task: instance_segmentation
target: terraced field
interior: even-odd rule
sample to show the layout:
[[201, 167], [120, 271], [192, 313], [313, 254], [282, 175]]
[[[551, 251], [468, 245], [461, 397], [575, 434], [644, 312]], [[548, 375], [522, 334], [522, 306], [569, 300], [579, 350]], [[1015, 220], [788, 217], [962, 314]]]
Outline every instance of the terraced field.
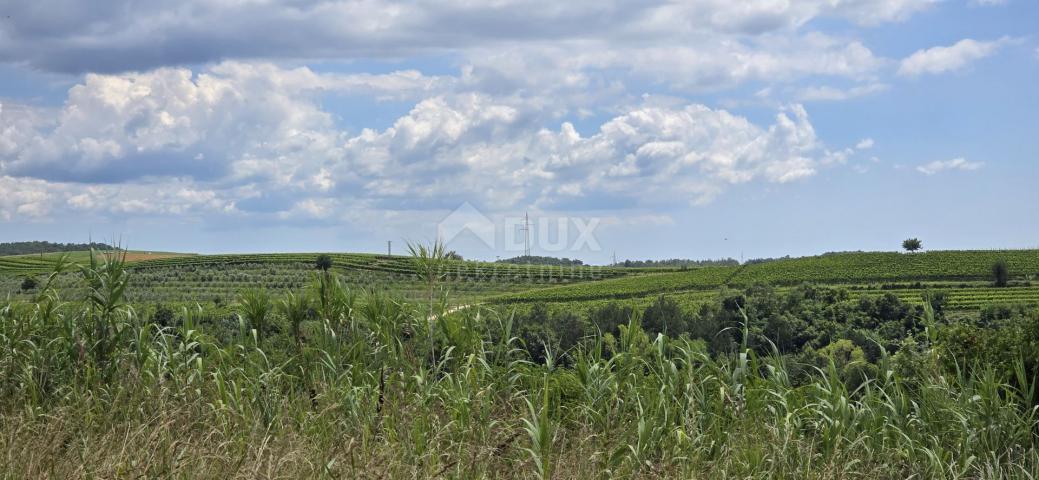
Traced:
[[[1039, 304], [1039, 286], [1019, 286], [1003, 288], [999, 288], [984, 286], [974, 287], [938, 288], [933, 290], [945, 293], [947, 297], [946, 308], [954, 310], [977, 310], [986, 305], [999, 304]], [[892, 289], [878, 290], [854, 291], [854, 293], [870, 295], [881, 295], [887, 293], [895, 294], [904, 301], [911, 303], [923, 303], [922, 297], [924, 292], [922, 289]]]
[[[154, 259], [143, 259], [129, 263], [134, 279], [127, 294], [133, 302], [188, 302], [202, 300], [218, 303], [231, 302], [243, 289], [263, 287], [275, 293], [300, 289], [312, 281], [317, 253], [298, 254], [271, 254], [170, 256]], [[631, 270], [597, 267], [559, 267], [456, 261], [448, 264], [442, 283], [453, 303], [465, 303], [491, 296], [537, 288], [615, 277], [628, 274]], [[409, 298], [421, 298], [427, 288], [417, 279], [411, 257], [362, 254], [329, 254], [333, 259], [333, 269], [345, 283], [356, 288], [382, 288], [394, 290]], [[22, 277], [46, 274], [52, 267], [57, 255], [38, 256], [0, 257], [0, 295], [24, 295], [20, 289]], [[67, 295], [82, 294], [78, 275], [71, 271], [60, 278], [57, 283]], [[78, 253], [69, 256], [72, 262], [85, 262], [87, 257]]]
[[[581, 308], [574, 304], [615, 299], [640, 299], [643, 304], [659, 294], [681, 294], [681, 298], [707, 299], [701, 292], [713, 292], [723, 287], [744, 287], [756, 284], [787, 286], [809, 283], [853, 287], [867, 294], [891, 292], [908, 301], [920, 302], [921, 290], [912, 288], [877, 290], [881, 284], [915, 282], [947, 282], [934, 287], [949, 294], [949, 309], [976, 309], [990, 303], [1018, 303], [1039, 304], [1039, 287], [1031, 287], [1031, 281], [1039, 277], [1039, 250], [988, 251], [943, 251], [909, 254], [888, 252], [842, 253], [783, 260], [733, 267], [711, 267], [671, 273], [634, 275], [628, 277], [527, 291], [493, 297], [490, 302], [500, 304], [511, 304], [537, 302], [568, 304], [568, 308]], [[1017, 288], [986, 288], [992, 265], [999, 260], [1006, 262]], [[950, 288], [948, 282], [962, 282]]]
[[[527, 281], [535, 279], [549, 283], [594, 280], [614, 277], [632, 273], [629, 269], [588, 266], [564, 267], [555, 266], [520, 265], [480, 262], [454, 261], [449, 264], [446, 274], [451, 279], [469, 279], [485, 281]], [[303, 263], [313, 265], [320, 253], [301, 253], [297, 254], [249, 254], [211, 255], [171, 258], [138, 262], [133, 265], [134, 270], [168, 267], [204, 267], [218, 265]], [[414, 275], [414, 266], [411, 257], [367, 254], [349, 254], [333, 253], [328, 255], [333, 259], [334, 268], [344, 271], [366, 271], [410, 275]]]
[[1039, 277], [1039, 250], [992, 250], [988, 251], [939, 251], [908, 254], [889, 252], [842, 253], [791, 259], [748, 265], [730, 279], [730, 285], [748, 285], [756, 283], [787, 285], [802, 283], [857, 284], [872, 282], [899, 281], [976, 280], [988, 279], [993, 264], [1000, 260], [1005, 261], [1012, 276], [1016, 278]]
[[[870, 295], [891, 292], [908, 301], [919, 302], [921, 290], [909, 287], [908, 282], [937, 283], [931, 287], [949, 294], [948, 308], [970, 310], [992, 303], [1039, 303], [1039, 287], [1031, 287], [1031, 281], [1039, 277], [1039, 250], [1010, 250], [1006, 251], [944, 251], [910, 254], [882, 252], [830, 254], [734, 267], [707, 267], [684, 270], [674, 269], [540, 266], [461, 261], [450, 262], [442, 286], [450, 291], [453, 304], [484, 302], [513, 305], [537, 302], [549, 303], [558, 307], [585, 310], [606, 301], [627, 299], [637, 305], [649, 304], [658, 294], [669, 294], [690, 307], [711, 299], [721, 287], [739, 288], [762, 282], [782, 287], [806, 283], [847, 286], [855, 292]], [[137, 302], [186, 302], [201, 299], [218, 303], [232, 301], [243, 289], [261, 286], [276, 292], [302, 288], [311, 282], [317, 253], [206, 255], [129, 252], [134, 279], [128, 295]], [[411, 257], [332, 253], [333, 268], [348, 285], [361, 288], [391, 288], [411, 298], [421, 298], [425, 288], [415, 274]], [[21, 278], [49, 271], [57, 254], [0, 257], [0, 295], [20, 295]], [[1007, 262], [1014, 288], [988, 288], [990, 266], [999, 259]], [[70, 273], [58, 281], [65, 292], [72, 294], [79, 288], [77, 275]], [[74, 262], [86, 262], [86, 252], [75, 252], [68, 257]], [[898, 284], [906, 287], [880, 289], [881, 284]]]
[[741, 267], [705, 267], [682, 272], [636, 275], [594, 282], [535, 290], [497, 297], [492, 300], [497, 303], [509, 303], [539, 301], [550, 302], [559, 302], [604, 299], [618, 299], [638, 297], [662, 293], [714, 289], [727, 283], [728, 279], [738, 272]]

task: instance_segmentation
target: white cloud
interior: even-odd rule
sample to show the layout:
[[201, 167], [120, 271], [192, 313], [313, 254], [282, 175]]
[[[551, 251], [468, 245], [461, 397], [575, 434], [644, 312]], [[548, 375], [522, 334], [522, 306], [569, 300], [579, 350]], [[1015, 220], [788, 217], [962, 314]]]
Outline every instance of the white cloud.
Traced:
[[8, 159], [0, 166], [0, 172], [64, 181], [122, 181], [152, 175], [190, 176], [196, 178], [221, 178], [230, 172], [240, 177], [268, 177], [287, 181], [297, 174], [309, 173], [318, 188], [331, 188], [327, 179], [319, 178], [319, 164], [310, 172], [298, 171], [303, 159], [316, 160], [337, 157], [343, 138], [330, 113], [322, 109], [317, 99], [317, 93], [331, 91], [404, 99], [425, 96], [448, 88], [455, 80], [443, 77], [427, 77], [411, 70], [386, 74], [317, 74], [307, 68], [283, 69], [267, 64], [224, 63], [198, 73], [180, 68], [164, 68], [148, 72], [119, 75], [88, 74], [83, 83], [72, 88], [61, 112], [50, 112], [50, 117], [24, 106], [20, 112], [5, 105], [0, 112], [0, 158]]
[[950, 170], [956, 170], [971, 171], [980, 169], [985, 164], [978, 162], [969, 162], [963, 158], [956, 158], [956, 159], [941, 161], [934, 161], [927, 164], [918, 166], [917, 171], [926, 175], [933, 175], [940, 172]]
[[874, 146], [875, 142], [872, 138], [866, 138], [861, 140], [856, 144], [855, 148], [859, 150], [865, 150], [870, 149]]
[[818, 101], [839, 101], [851, 99], [886, 91], [890, 86], [880, 83], [871, 83], [869, 84], [856, 86], [846, 89], [841, 89], [829, 86], [809, 87], [799, 90], [795, 96], [801, 101], [805, 102]]
[[937, 74], [960, 70], [972, 62], [984, 58], [993, 54], [1003, 45], [1008, 42], [1007, 37], [998, 40], [990, 41], [978, 41], [971, 39], [964, 39], [950, 46], [941, 46], [917, 51], [902, 61], [898, 70], [898, 74], [904, 76], [918, 76], [924, 74]]
[[88, 185], [80, 183], [56, 182], [22, 177], [0, 176], [0, 189], [5, 195], [0, 196], [0, 218], [6, 221], [16, 218], [47, 220], [55, 215], [68, 214], [170, 215], [185, 216], [235, 213], [234, 190], [221, 191], [209, 190], [189, 180], [177, 179], [164, 179], [130, 185]]
[[971, 0], [971, 5], [982, 6], [994, 6], [1005, 5], [1009, 0]]
[[340, 218], [341, 205], [387, 211], [434, 209], [469, 201], [491, 211], [529, 205], [586, 207], [601, 202], [628, 204], [682, 202], [701, 204], [724, 192], [729, 185], [754, 181], [783, 183], [814, 175], [824, 166], [844, 161], [849, 149], [830, 151], [818, 140], [804, 108], [795, 104], [778, 113], [771, 126], [760, 126], [723, 110], [647, 97], [644, 104], [627, 107], [604, 122], [597, 132], [583, 137], [570, 123], [555, 121], [557, 105], [541, 97], [460, 92], [441, 86], [452, 82], [409, 74], [391, 74], [381, 77], [392, 83], [402, 78], [418, 92], [447, 89], [423, 100], [387, 128], [349, 134], [334, 123], [314, 90], [374, 88], [367, 77], [318, 74], [306, 69], [282, 69], [264, 64], [225, 63], [196, 73], [186, 69], [166, 69], [121, 75], [90, 75], [73, 89], [61, 110], [41, 111], [3, 107], [4, 129], [0, 131], [0, 146], [9, 160], [0, 166], [0, 175], [19, 186], [3, 206], [4, 217], [38, 215], [48, 211], [117, 212], [128, 215], [274, 215], [320, 219]]
[[8, 23], [0, 49], [0, 60], [25, 64], [37, 69], [69, 72], [146, 70], [161, 66], [212, 63], [230, 59], [305, 60], [395, 58], [484, 48], [499, 51], [526, 45], [531, 47], [588, 42], [590, 47], [613, 49], [636, 44], [696, 45], [704, 37], [727, 36], [732, 42], [748, 36], [793, 32], [817, 18], [842, 18], [864, 26], [903, 20], [934, 4], [937, 0], [804, 0], [741, 2], [718, 0], [612, 2], [576, 0], [564, 4], [551, 0], [527, 0], [414, 2], [327, 0], [276, 2], [186, 0], [139, 2], [113, 0], [92, 2], [88, 5], [58, 0], [13, 4], [4, 13], [18, 21]]
[[[533, 128], [525, 122], [519, 106], [502, 105], [487, 96], [469, 95], [428, 99], [384, 132], [368, 131], [347, 141], [345, 168], [407, 188], [410, 181], [401, 178], [401, 172], [419, 173], [426, 181], [414, 180], [407, 192], [419, 199], [447, 199], [451, 202], [467, 201], [504, 209], [525, 199], [546, 204], [569, 202], [568, 197], [581, 196], [583, 201], [612, 197], [638, 202], [648, 188], [659, 193], [649, 201], [704, 201], [723, 190], [725, 185], [760, 180], [782, 183], [813, 175], [828, 153], [818, 141], [804, 109], [797, 105], [776, 116], [776, 123], [764, 130], [737, 116], [700, 105], [638, 108], [609, 120], [594, 135], [583, 137], [567, 122], [557, 131]], [[367, 192], [378, 194], [381, 190], [369, 183]], [[548, 188], [556, 184], [566, 188]]]
[[0, 189], [3, 193], [0, 197], [0, 220], [8, 221], [16, 216], [29, 219], [44, 217], [51, 207], [52, 195], [44, 181], [30, 179], [22, 179], [5, 176], [0, 176]]

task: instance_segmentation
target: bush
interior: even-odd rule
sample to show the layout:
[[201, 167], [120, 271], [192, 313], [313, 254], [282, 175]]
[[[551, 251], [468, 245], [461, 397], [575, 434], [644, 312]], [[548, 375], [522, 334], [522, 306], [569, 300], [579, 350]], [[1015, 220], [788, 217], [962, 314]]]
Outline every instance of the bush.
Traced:
[[322, 254], [317, 257], [315, 265], [316, 268], [323, 271], [328, 271], [332, 267], [333, 263], [331, 256], [326, 254]]
[[611, 302], [603, 306], [592, 310], [589, 314], [589, 320], [592, 326], [603, 334], [610, 334], [616, 337], [619, 333], [619, 326], [627, 324], [635, 311], [629, 306], [621, 306], [614, 302]]
[[156, 308], [155, 312], [152, 314], [151, 321], [156, 324], [163, 327], [171, 327], [175, 326], [175, 315], [172, 309], [160, 303]]
[[25, 277], [21, 284], [21, 290], [25, 291], [34, 290], [37, 286], [37, 280], [33, 277]]
[[1001, 259], [992, 266], [992, 274], [994, 286], [999, 287], [1006, 287], [1009, 279], [1009, 273], [1007, 263]]
[[659, 333], [667, 334], [672, 337], [676, 337], [688, 331], [688, 321], [680, 307], [676, 301], [670, 297], [660, 296], [654, 303], [647, 307], [642, 318], [642, 323], [643, 327], [646, 331], [654, 336]]

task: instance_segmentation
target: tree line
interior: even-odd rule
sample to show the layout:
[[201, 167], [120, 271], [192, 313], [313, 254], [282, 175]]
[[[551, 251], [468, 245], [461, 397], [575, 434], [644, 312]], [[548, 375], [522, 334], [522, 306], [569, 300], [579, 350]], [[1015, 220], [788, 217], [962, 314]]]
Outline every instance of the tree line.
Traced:
[[108, 244], [95, 242], [85, 243], [57, 243], [46, 241], [24, 241], [22, 242], [12, 242], [0, 243], [0, 255], [19, 255], [45, 253], [80, 251], [88, 250], [92, 249], [97, 250], [112, 250], [114, 247]]

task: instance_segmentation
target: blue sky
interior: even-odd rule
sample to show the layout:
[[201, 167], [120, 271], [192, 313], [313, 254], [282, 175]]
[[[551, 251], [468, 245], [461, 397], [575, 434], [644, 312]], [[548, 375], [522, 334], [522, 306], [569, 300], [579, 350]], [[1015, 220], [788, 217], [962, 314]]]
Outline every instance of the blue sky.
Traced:
[[446, 240], [464, 256], [485, 259], [516, 255], [515, 220], [528, 211], [534, 220], [534, 252], [602, 263], [617, 258], [750, 258], [854, 250], [893, 250], [908, 236], [919, 236], [930, 249], [1039, 247], [1039, 122], [1039, 35], [1039, 3], [1022, 0], [948, 0], [601, 2], [503, 1], [488, 5], [470, 2], [101, 2], [47, 1], [0, 6], [0, 241], [121, 239], [132, 248], [204, 252], [297, 251], [384, 251], [386, 241], [431, 240], [460, 205], [472, 205], [498, 233], [491, 245], [469, 232]]

